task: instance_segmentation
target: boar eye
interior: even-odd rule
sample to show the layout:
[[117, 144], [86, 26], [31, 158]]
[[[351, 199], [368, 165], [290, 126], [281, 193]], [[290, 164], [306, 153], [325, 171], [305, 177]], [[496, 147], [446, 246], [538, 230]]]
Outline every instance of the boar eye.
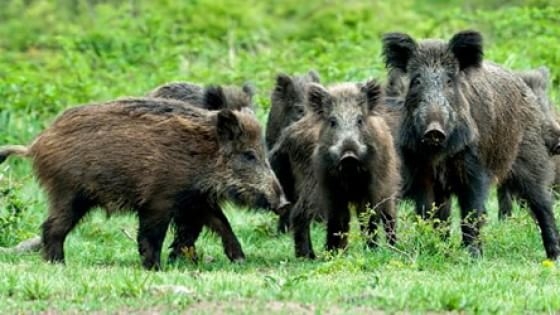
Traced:
[[248, 162], [255, 162], [257, 159], [256, 153], [254, 151], [250, 150], [249, 151], [245, 151], [243, 154], [243, 158]]
[[414, 78], [413, 78], [411, 82], [411, 86], [417, 86], [421, 85], [422, 81], [420, 77], [418, 76]]
[[332, 118], [329, 118], [328, 123], [329, 121], [329, 125], [331, 128], [335, 128], [337, 126], [337, 122], [335, 118], [334, 117], [330, 117]]
[[363, 117], [358, 117], [357, 120], [357, 125], [361, 127], [363, 124]]
[[448, 77], [446, 80], [446, 86], [450, 87], [451, 86], [452, 86], [453, 81], [452, 79]]

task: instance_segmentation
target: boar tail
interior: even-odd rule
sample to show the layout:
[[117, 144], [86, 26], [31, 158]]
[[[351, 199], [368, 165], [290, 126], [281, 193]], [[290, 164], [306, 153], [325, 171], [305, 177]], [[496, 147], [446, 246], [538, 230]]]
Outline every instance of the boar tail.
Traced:
[[4, 162], [10, 155], [24, 156], [25, 157], [29, 155], [29, 150], [26, 146], [18, 145], [10, 145], [6, 146], [0, 147], [0, 163]]

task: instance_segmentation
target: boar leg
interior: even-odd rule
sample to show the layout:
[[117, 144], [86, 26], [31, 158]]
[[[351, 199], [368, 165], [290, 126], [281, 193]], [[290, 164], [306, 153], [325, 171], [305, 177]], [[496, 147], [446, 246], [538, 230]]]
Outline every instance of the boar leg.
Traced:
[[[294, 184], [295, 180], [293, 176], [291, 165], [288, 156], [284, 151], [283, 146], [275, 145], [269, 154], [269, 161], [272, 169], [277, 177], [279, 182], [283, 189], [287, 199], [293, 203], [297, 198]], [[277, 227], [277, 231], [280, 233], [287, 233], [290, 228], [290, 214], [292, 210], [290, 206], [284, 213], [279, 216]]]
[[201, 232], [204, 224], [201, 218], [192, 218], [189, 220], [180, 216], [174, 220], [175, 235], [171, 247], [171, 252], [169, 256], [169, 262], [172, 263], [176, 261], [176, 259], [185, 255], [189, 255], [191, 257], [187, 257], [194, 262], [198, 262], [198, 258], [195, 247], [195, 243]]
[[348, 240], [350, 213], [347, 203], [335, 199], [336, 198], [331, 198], [327, 204], [327, 211], [328, 215], [327, 228], [326, 247], [329, 251], [346, 248]]
[[228, 258], [233, 262], [240, 262], [245, 260], [245, 256], [242, 250], [241, 246], [230, 225], [222, 210], [216, 205], [213, 210], [208, 221], [208, 227], [215, 232], [221, 237], [224, 251]]
[[302, 207], [302, 203], [298, 198], [297, 202], [291, 210], [291, 225], [293, 229], [293, 233], [295, 249], [295, 257], [302, 257], [312, 259], [316, 258], [314, 251], [312, 247], [312, 243], [310, 235], [310, 231], [311, 217], [307, 211], [313, 211], [316, 209], [305, 209], [305, 207]]
[[552, 204], [550, 194], [548, 188], [545, 186], [536, 182], [534, 186], [527, 184], [522, 186], [527, 190], [522, 192], [522, 197], [526, 200], [538, 223], [541, 231], [541, 235], [547, 256], [547, 258], [554, 260], [558, 259], [560, 252], [560, 246], [558, 232], [553, 211], [552, 210]]
[[560, 252], [559, 235], [552, 207], [552, 197], [549, 189], [551, 180], [551, 174], [554, 173], [545, 149], [541, 147], [535, 147], [524, 143], [524, 147], [520, 149], [519, 155], [514, 163], [512, 171], [513, 176], [509, 181], [514, 184], [515, 191], [519, 193], [519, 197], [527, 201], [527, 204], [532, 212], [540, 228], [543, 243], [548, 258], [553, 260], [558, 259]]
[[434, 186], [433, 179], [431, 175], [423, 173], [425, 174], [417, 174], [420, 176], [414, 179], [414, 184], [413, 190], [415, 205], [416, 214], [425, 220], [429, 220], [432, 217], [435, 205]]
[[277, 231], [280, 233], [287, 233], [290, 229], [290, 218], [291, 208], [288, 208], [285, 212], [279, 216], [277, 227]]
[[395, 203], [394, 199], [383, 201], [380, 207], [381, 220], [384, 226], [386, 237], [387, 243], [392, 246], [396, 245], [397, 239], [396, 233], [397, 227], [396, 228], [397, 223], [397, 219], [395, 207]]
[[68, 191], [52, 191], [50, 197], [50, 201], [49, 216], [42, 226], [43, 255], [46, 260], [52, 262], [64, 262], [64, 250], [63, 248], [65, 239], [68, 234], [91, 208], [95, 205], [89, 200], [79, 194], [73, 195], [68, 193]]
[[480, 230], [485, 221], [486, 209], [485, 205], [490, 183], [490, 179], [477, 157], [472, 154], [467, 152], [465, 156], [465, 165], [468, 169], [464, 170], [461, 175], [456, 188], [458, 201], [461, 211], [462, 244], [467, 248], [473, 257], [481, 257], [482, 251], [480, 240]]
[[434, 229], [439, 232], [443, 240], [448, 240], [450, 235], [450, 230], [451, 198], [451, 194], [449, 191], [445, 191], [440, 185], [436, 185], [435, 194], [435, 203], [437, 206], [436, 212], [434, 216], [435, 219], [433, 223]]
[[139, 229], [137, 239], [139, 251], [142, 258], [142, 264], [145, 269], [161, 270], [160, 259], [161, 251], [164, 239], [171, 219], [168, 215], [164, 215], [165, 211], [158, 208], [159, 209], [150, 209], [147, 211], [141, 211], [139, 214]]
[[497, 192], [498, 199], [499, 205], [499, 219], [502, 220], [507, 219], [505, 218], [511, 217], [512, 213], [512, 197], [510, 189], [507, 184], [503, 184], [498, 187]]

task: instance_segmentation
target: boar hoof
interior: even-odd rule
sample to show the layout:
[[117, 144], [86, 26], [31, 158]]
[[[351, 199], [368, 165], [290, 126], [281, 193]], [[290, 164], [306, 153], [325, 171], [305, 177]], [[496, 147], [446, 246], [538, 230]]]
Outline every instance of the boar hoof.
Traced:
[[304, 253], [296, 253], [296, 257], [299, 258], [309, 259], [313, 260], [316, 259], [316, 256], [314, 252], [312, 251]]
[[482, 258], [483, 254], [482, 248], [478, 245], [477, 245], [472, 244], [467, 246], [467, 250], [471, 258], [477, 259]]
[[239, 249], [240, 250], [228, 250], [226, 253], [231, 262], [237, 263], [241, 263], [245, 260], [245, 256], [243, 252]]

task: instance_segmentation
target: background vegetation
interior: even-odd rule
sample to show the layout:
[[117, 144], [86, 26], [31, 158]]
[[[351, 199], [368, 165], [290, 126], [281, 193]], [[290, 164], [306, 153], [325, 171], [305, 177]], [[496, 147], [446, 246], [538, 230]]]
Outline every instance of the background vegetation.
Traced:
[[[380, 54], [380, 36], [386, 31], [405, 31], [417, 37], [450, 37], [454, 32], [470, 27], [485, 33], [486, 58], [519, 70], [548, 65], [554, 77], [550, 96], [557, 102], [560, 74], [560, 2], [555, 0], [389, 1], [344, 0], [320, 1], [132, 0], [3, 0], [0, 12], [0, 144], [27, 143], [61, 111], [77, 104], [102, 101], [129, 95], [141, 95], [166, 81], [185, 80], [203, 83], [239, 84], [251, 80], [258, 89], [259, 116], [264, 123], [276, 72], [300, 73], [314, 67], [326, 82], [383, 78], [385, 73]], [[295, 260], [290, 235], [276, 235], [274, 214], [228, 208], [227, 213], [249, 259], [242, 265], [231, 264], [222, 252], [220, 242], [212, 234], [204, 234], [198, 245], [204, 256], [202, 263], [167, 267], [163, 273], [142, 271], [134, 240], [136, 218], [125, 215], [107, 220], [101, 211], [91, 216], [71, 234], [66, 243], [67, 266], [54, 266], [44, 263], [38, 254], [0, 254], [0, 313], [48, 311], [190, 311], [198, 313], [235, 312], [311, 313], [318, 312], [348, 313], [381, 311], [466, 311], [470, 313], [560, 312], [560, 273], [557, 266], [546, 261], [538, 230], [527, 211], [516, 209], [513, 219], [498, 223], [495, 197], [489, 198], [489, 223], [484, 230], [485, 257], [472, 262], [460, 248], [456, 221], [451, 243], [442, 243], [431, 228], [415, 219], [408, 204], [400, 207], [399, 233], [401, 240], [398, 251], [383, 247], [374, 252], [366, 252], [354, 227], [349, 251], [333, 258], [323, 253], [316, 262]], [[0, 246], [10, 246], [37, 233], [46, 213], [45, 198], [32, 175], [29, 161], [14, 159], [0, 166]], [[325, 229], [316, 225], [312, 231], [316, 248], [321, 249]], [[181, 285], [183, 290], [173, 293], [160, 285]]]

